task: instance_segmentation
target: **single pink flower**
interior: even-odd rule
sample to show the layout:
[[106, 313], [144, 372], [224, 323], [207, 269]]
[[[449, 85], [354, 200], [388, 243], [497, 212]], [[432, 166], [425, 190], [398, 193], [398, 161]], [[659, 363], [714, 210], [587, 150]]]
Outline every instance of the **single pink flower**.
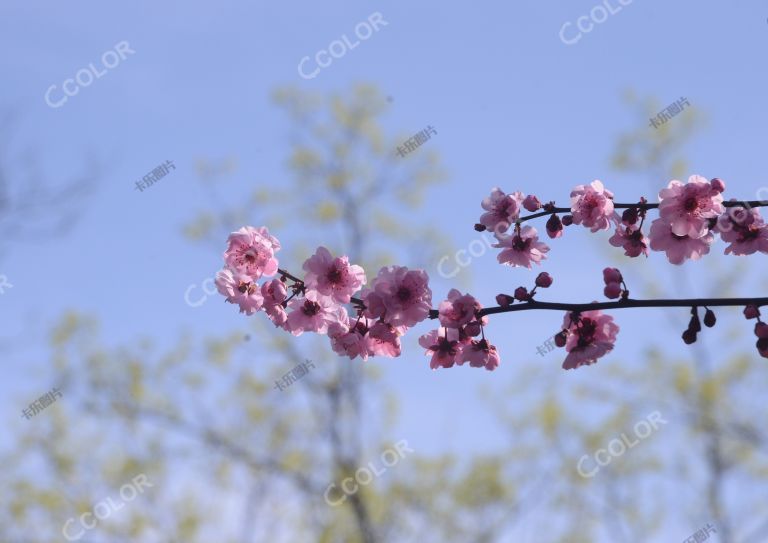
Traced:
[[[419, 344], [426, 349], [425, 354], [432, 357], [430, 361], [430, 368], [434, 370], [440, 367], [449, 368], [455, 364], [457, 356], [461, 354], [463, 346], [458, 340], [458, 331], [454, 329], [450, 330], [442, 327], [437, 330], [433, 330], [423, 335], [419, 339]], [[446, 334], [451, 338], [447, 339]]]
[[568, 355], [562, 365], [563, 369], [574, 369], [584, 365], [591, 365], [613, 349], [619, 329], [610, 315], [603, 314], [600, 310], [582, 312], [575, 323], [571, 312], [565, 314], [563, 325], [563, 330], [567, 330], [568, 335], [565, 346]]
[[484, 338], [479, 341], [473, 341], [469, 344], [463, 347], [460, 354], [457, 358], [457, 364], [461, 365], [465, 362], [469, 362], [470, 367], [484, 367], [491, 372], [498, 367], [500, 363], [500, 358], [495, 346], [489, 344]]
[[401, 353], [401, 345], [399, 336], [403, 334], [401, 330], [387, 323], [379, 321], [373, 324], [368, 331], [367, 340], [367, 344], [370, 354], [389, 357], [398, 357]]
[[480, 218], [480, 224], [484, 225], [487, 229], [497, 233], [505, 232], [519, 218], [520, 210], [523, 200], [523, 195], [519, 192], [507, 195], [496, 186], [492, 191], [489, 197], [484, 198], [481, 204], [486, 211]]
[[339, 306], [329, 297], [322, 296], [313, 291], [308, 291], [303, 299], [295, 298], [289, 302], [289, 311], [285, 325], [286, 330], [297, 336], [306, 331], [314, 332], [323, 334], [327, 332], [329, 325], [334, 322], [339, 322]]
[[365, 316], [372, 318], [381, 318], [386, 322], [397, 327], [403, 326], [411, 327], [428, 317], [431, 306], [431, 299], [432, 293], [428, 285], [429, 277], [423, 270], [409, 270], [405, 267], [396, 266], [382, 267], [377, 276], [373, 280], [370, 289], [365, 289], [361, 295], [366, 307]]
[[282, 304], [285, 300], [287, 296], [287, 289], [284, 283], [278, 279], [273, 279], [262, 284], [260, 289], [263, 299], [263, 309], [275, 326], [279, 327], [283, 327], [287, 320], [287, 314]]
[[369, 322], [365, 317], [361, 317], [360, 319], [353, 323], [351, 331], [349, 322], [343, 322], [339, 321], [331, 323], [328, 328], [328, 336], [330, 337], [333, 350], [338, 354], [348, 356], [351, 360], [359, 356], [363, 361], [367, 360], [370, 354], [369, 343], [365, 336], [368, 331]]
[[504, 249], [497, 256], [497, 260], [501, 263], [516, 266], [531, 268], [531, 262], [539, 264], [546, 257], [545, 254], [549, 251], [549, 247], [545, 243], [538, 241], [537, 230], [530, 226], [524, 226], [519, 232], [513, 235], [500, 238], [498, 243], [491, 246]]
[[701, 238], [707, 236], [709, 232], [709, 219], [715, 219], [724, 212], [723, 199], [722, 194], [703, 177], [693, 174], [685, 185], [678, 180], [669, 181], [668, 188], [662, 189], [659, 193], [660, 202], [659, 207], [659, 217], [670, 224], [672, 233], [678, 236], [687, 236], [691, 238]]
[[730, 244], [725, 250], [725, 254], [732, 254], [740, 256], [753, 254], [757, 252], [768, 253], [768, 229], [757, 207], [747, 210], [742, 207], [731, 207], [720, 217], [713, 231], [718, 232], [723, 240]]
[[228, 248], [224, 255], [226, 265], [236, 271], [249, 276], [255, 280], [259, 279], [262, 275], [271, 276], [277, 272], [278, 266], [278, 261], [273, 254], [280, 249], [280, 243], [276, 238], [270, 235], [266, 227], [255, 228], [248, 226], [230, 234], [228, 241]]
[[349, 303], [351, 296], [367, 281], [363, 268], [357, 265], [350, 265], [348, 257], [344, 256], [334, 258], [325, 247], [319, 247], [314, 255], [304, 262], [303, 268], [306, 272], [304, 281], [307, 288], [315, 290], [322, 295], [329, 296], [340, 303]]
[[588, 185], [577, 185], [571, 193], [571, 203], [572, 219], [574, 224], [581, 224], [595, 232], [608, 229], [611, 225], [619, 222], [620, 218], [614, 210], [613, 193], [605, 189], [601, 181], [596, 180]]
[[475, 315], [482, 307], [478, 301], [472, 296], [468, 294], [462, 296], [461, 292], [455, 289], [451, 289], [448, 294], [447, 300], [444, 300], [439, 307], [439, 319], [441, 324], [447, 328], [459, 328], [467, 324], [475, 319]]
[[653, 251], [665, 251], [668, 259], [673, 264], [680, 265], [687, 259], [698, 260], [704, 255], [708, 254], [714, 237], [711, 233], [707, 233], [704, 237], [692, 238], [688, 236], [679, 236], [672, 232], [670, 224], [664, 219], [658, 218], [651, 223], [650, 234], [650, 246]]
[[262, 306], [263, 302], [263, 298], [257, 284], [251, 280], [251, 277], [226, 268], [219, 271], [216, 276], [215, 283], [218, 291], [225, 297], [227, 302], [239, 305], [240, 312], [251, 315], [259, 310]]
[[622, 247], [625, 251], [625, 255], [631, 257], [636, 257], [643, 253], [647, 257], [649, 253], [648, 245], [649, 241], [638, 227], [630, 226], [618, 225], [614, 235], [609, 239], [609, 243], [615, 247]]

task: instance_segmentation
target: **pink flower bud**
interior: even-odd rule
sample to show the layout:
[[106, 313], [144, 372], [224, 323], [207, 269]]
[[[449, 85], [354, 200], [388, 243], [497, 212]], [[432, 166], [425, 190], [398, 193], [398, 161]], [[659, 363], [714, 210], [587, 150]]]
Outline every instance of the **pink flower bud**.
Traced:
[[745, 307], [744, 312], [744, 316], [748, 319], [752, 319], [757, 318], [760, 316], [760, 312], [757, 306], [751, 305], [749, 305]]
[[573, 216], [569, 214], [567, 214], [562, 217], [561, 221], [563, 226], [569, 226], [573, 224]]
[[552, 277], [546, 272], [541, 272], [537, 277], [535, 281], [535, 286], [543, 288], [548, 288], [553, 282]]
[[615, 282], [609, 282], [604, 289], [604, 295], [610, 299], [615, 299], [620, 297], [622, 291], [620, 283]]
[[567, 332], [564, 330], [554, 336], [554, 342], [556, 346], [561, 348], [565, 346], [567, 339]]
[[620, 283], [623, 279], [621, 274], [619, 270], [615, 268], [605, 268], [603, 271], [604, 282], [607, 284], [612, 283]]
[[540, 209], [542, 205], [538, 198], [534, 195], [529, 195], [525, 197], [523, 203], [523, 207], [530, 212], [534, 212]]
[[562, 235], [563, 227], [561, 220], [557, 214], [552, 214], [546, 223], [546, 229], [548, 234], [550, 238], [554, 239]]
[[496, 297], [496, 301], [499, 306], [504, 307], [510, 305], [514, 302], [514, 298], [513, 297], [506, 294], [498, 294]]
[[526, 287], [521, 286], [517, 288], [516, 288], [514, 292], [514, 298], [520, 301], [527, 301], [529, 298], [529, 294]]
[[722, 180], [718, 178], [715, 178], [710, 181], [710, 184], [713, 190], [717, 191], [719, 193], [723, 193], [725, 189], [725, 184]]
[[755, 326], [754, 332], [757, 337], [763, 339], [768, 338], [768, 325], [764, 322], [758, 322]]

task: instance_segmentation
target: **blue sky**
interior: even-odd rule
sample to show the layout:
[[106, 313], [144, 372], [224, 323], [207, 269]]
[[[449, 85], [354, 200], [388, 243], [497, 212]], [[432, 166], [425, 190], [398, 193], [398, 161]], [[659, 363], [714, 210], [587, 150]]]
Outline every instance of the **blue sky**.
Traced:
[[[240, 314], [217, 301], [190, 309], [182, 299], [187, 286], [209, 277], [220, 266], [219, 253], [181, 238], [181, 225], [210, 205], [194, 170], [195, 159], [237, 156], [238, 170], [225, 194], [234, 201], [257, 186], [268, 188], [288, 181], [289, 118], [270, 101], [270, 92], [283, 85], [324, 92], [346, 91], [354, 82], [374, 82], [394, 103], [382, 121], [390, 133], [412, 133], [432, 124], [439, 133], [425, 145], [441, 153], [450, 184], [434, 193], [419, 216], [440, 226], [460, 249], [479, 236], [470, 228], [480, 215], [479, 201], [496, 185], [564, 203], [572, 186], [601, 178], [621, 202], [654, 196], [645, 178], [611, 170], [609, 158], [618, 134], [646, 125], [620, 98], [626, 89], [657, 97], [663, 106], [683, 96], [709, 120], [684, 151], [694, 173], [726, 180], [730, 196], [752, 198], [760, 187], [768, 186], [765, 146], [768, 26], [766, 2], [711, 3], [634, 0], [570, 46], [558, 38], [562, 25], [590, 12], [596, 1], [462, 3], [298, 2], [282, 5], [263, 2], [137, 2], [124, 4], [89, 1], [73, 4], [4, 2], [0, 6], [0, 68], [4, 74], [0, 106], [18, 112], [21, 125], [11, 141], [15, 149], [32, 148], [39, 154], [39, 167], [51, 182], [66, 181], [82, 172], [88, 154], [100, 158], [104, 169], [75, 229], [67, 237], [22, 244], [11, 240], [0, 270], [15, 287], [0, 297], [1, 338], [22, 331], [20, 316], [34, 317], [34, 341], [5, 360], [7, 377], [0, 382], [0, 409], [11, 418], [18, 417], [19, 399], [49, 390], [41, 347], [48, 327], [68, 307], [96, 314], [109, 344], [126, 344], [145, 334], [168, 346], [184, 331], [220, 333], [243, 324]], [[417, 451], [480, 451], [501, 442], [485, 406], [476, 401], [477, 384], [499, 386], [515, 378], [515, 366], [538, 365], [561, 381], [559, 352], [542, 359], [534, 350], [561, 322], [561, 314], [496, 317], [488, 331], [502, 353], [502, 368], [492, 374], [463, 368], [431, 373], [413, 334], [405, 337], [403, 358], [373, 362], [387, 367], [386, 380], [400, 391], [403, 416], [396, 435], [411, 436]], [[546, 268], [556, 279], [548, 298], [575, 301], [601, 298], [606, 236], [573, 229], [554, 242]], [[671, 354], [688, 353], [659, 310], [615, 313], [622, 330], [615, 353], [600, 363], [638, 364], [637, 349], [650, 340], [663, 342]], [[389, 24], [310, 80], [299, 77], [297, 63], [345, 34], [375, 11]], [[135, 52], [56, 110], [44, 102], [45, 89], [62, 82], [124, 40]], [[703, 261], [672, 270], [661, 254], [625, 262], [620, 267], [629, 278], [656, 271], [672, 286], [684, 280], [687, 295], [707, 295], [707, 265]], [[501, 268], [491, 252], [476, 260], [470, 291], [489, 305], [502, 285], [530, 284], [537, 272]], [[134, 191], [134, 182], [165, 160], [173, 160], [177, 170], [145, 192]], [[600, 364], [587, 372], [566, 374], [576, 382], [597, 375]], [[436, 279], [432, 287], [438, 299], [452, 284]], [[468, 397], [466, 409], [451, 417], [457, 397]], [[736, 291], [748, 296], [757, 283], [742, 281]], [[277, 233], [286, 245], [298, 233]], [[428, 420], [407, 413], [435, 413]], [[751, 269], [765, 269], [761, 256]]]

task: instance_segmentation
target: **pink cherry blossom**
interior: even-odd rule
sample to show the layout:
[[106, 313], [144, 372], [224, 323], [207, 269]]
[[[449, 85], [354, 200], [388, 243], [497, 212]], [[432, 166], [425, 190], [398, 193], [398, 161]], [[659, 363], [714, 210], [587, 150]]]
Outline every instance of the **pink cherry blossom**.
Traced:
[[326, 333], [330, 324], [339, 321], [339, 306], [328, 297], [322, 296], [313, 291], [308, 291], [304, 298], [295, 298], [289, 302], [289, 311], [285, 325], [286, 330], [297, 336], [306, 331], [316, 332], [322, 334]]
[[514, 224], [519, 217], [521, 207], [523, 200], [523, 195], [519, 192], [507, 195], [497, 187], [494, 187], [489, 197], [484, 198], [481, 204], [486, 211], [480, 218], [480, 224], [484, 225], [487, 229], [497, 233], [506, 232], [510, 225]]
[[[433, 330], [423, 335], [419, 339], [419, 344], [426, 349], [425, 354], [432, 357], [430, 361], [430, 368], [434, 370], [440, 367], [449, 368], [455, 364], [457, 356], [461, 354], [463, 347], [458, 340], [458, 332], [455, 328], [451, 330], [441, 327], [437, 330]], [[450, 339], [445, 338], [447, 333]]]
[[649, 241], [639, 228], [632, 226], [618, 225], [614, 235], [609, 239], [609, 243], [615, 247], [622, 247], [625, 251], [625, 255], [631, 257], [636, 257], [644, 253], [647, 257], [649, 253], [648, 245]]
[[215, 281], [217, 289], [226, 299], [228, 303], [238, 304], [241, 313], [251, 315], [259, 310], [262, 306], [263, 302], [263, 298], [258, 286], [249, 276], [225, 268], [217, 273]]
[[600, 310], [581, 312], [579, 319], [574, 319], [572, 313], [567, 313], [564, 318], [563, 327], [568, 333], [565, 347], [568, 354], [563, 364], [563, 369], [574, 369], [584, 365], [591, 365], [613, 349], [619, 329], [610, 315], [603, 314]]
[[753, 254], [757, 252], [768, 253], [768, 227], [765, 223], [757, 208], [753, 208], [748, 211], [742, 207], [731, 207], [720, 217], [713, 231], [718, 232], [723, 240], [730, 244], [725, 250], [725, 254], [732, 254], [740, 256]]
[[708, 254], [714, 237], [710, 232], [699, 238], [692, 238], [688, 236], [679, 236], [673, 233], [671, 229], [671, 225], [664, 219], [658, 218], [651, 223], [650, 234], [650, 246], [653, 251], [665, 251], [668, 259], [673, 264], [680, 265], [687, 259], [697, 260], [704, 255]]
[[538, 241], [537, 230], [529, 225], [521, 228], [520, 232], [510, 236], [506, 236], [498, 238], [500, 242], [491, 246], [504, 249], [497, 256], [497, 260], [501, 263], [516, 266], [531, 268], [531, 263], [539, 263], [546, 258], [545, 253], [549, 252], [549, 247], [545, 243]]
[[659, 192], [660, 203], [659, 208], [659, 217], [670, 224], [672, 233], [678, 236], [687, 236], [691, 238], [701, 238], [707, 236], [709, 232], [709, 219], [715, 219], [724, 212], [723, 199], [722, 194], [703, 177], [693, 174], [685, 185], [680, 180], [671, 180], [667, 187]]
[[379, 321], [373, 324], [368, 331], [367, 342], [368, 348], [371, 354], [389, 357], [398, 357], [401, 353], [401, 345], [399, 337], [402, 335], [402, 329], [397, 328], [387, 323]]
[[428, 317], [431, 306], [431, 299], [432, 293], [428, 285], [429, 277], [423, 270], [410, 270], [406, 267], [396, 266], [383, 267], [372, 282], [370, 289], [365, 289], [360, 295], [366, 306], [365, 315], [371, 318], [381, 318], [386, 322], [394, 326], [402, 326], [411, 327]]
[[304, 280], [307, 288], [314, 290], [323, 295], [329, 296], [340, 303], [349, 303], [351, 296], [367, 281], [363, 268], [357, 265], [350, 265], [347, 256], [334, 258], [326, 248], [321, 246], [317, 249], [315, 254], [304, 262], [303, 269], [307, 272]]
[[242, 228], [235, 232], [231, 233], [228, 239], [228, 248], [224, 255], [225, 263], [235, 271], [242, 273], [251, 277], [255, 280], [259, 279], [262, 275], [271, 276], [277, 272], [278, 266], [278, 261], [273, 254], [280, 249], [280, 243], [276, 238], [270, 235], [266, 227], [255, 228], [248, 226]]
[[451, 289], [448, 294], [447, 300], [444, 300], [439, 307], [439, 319], [441, 324], [447, 328], [459, 328], [475, 319], [475, 315], [482, 307], [474, 297], [468, 294], [464, 295], [456, 289]]
[[470, 367], [484, 367], [491, 372], [498, 367], [500, 363], [500, 359], [496, 347], [489, 344], [484, 338], [479, 341], [473, 341], [469, 344], [463, 347], [460, 353], [457, 357], [457, 364], [461, 365], [465, 362], [469, 362]]
[[278, 279], [274, 279], [261, 284], [261, 292], [263, 299], [263, 309], [275, 326], [282, 327], [286, 324], [287, 314], [282, 305], [287, 296], [287, 289], [284, 283]]
[[328, 336], [330, 337], [333, 350], [338, 354], [347, 356], [351, 359], [358, 357], [365, 361], [371, 353], [369, 347], [369, 341], [366, 337], [370, 323], [364, 316], [352, 324], [351, 331], [349, 322], [341, 320], [331, 323], [328, 328]]
[[605, 189], [601, 181], [596, 180], [588, 185], [577, 185], [571, 193], [571, 203], [572, 219], [574, 224], [580, 224], [591, 229], [592, 232], [608, 229], [611, 225], [619, 222], [619, 216], [614, 210], [613, 193]]

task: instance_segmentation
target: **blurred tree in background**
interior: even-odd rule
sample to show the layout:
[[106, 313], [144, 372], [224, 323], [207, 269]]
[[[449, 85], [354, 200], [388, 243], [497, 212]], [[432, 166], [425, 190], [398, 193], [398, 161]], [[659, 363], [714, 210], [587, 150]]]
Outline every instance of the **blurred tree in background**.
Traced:
[[[638, 368], [614, 362], [598, 366], [600, 378], [588, 380], [557, 369], [557, 377], [540, 367], [516, 368], [508, 391], [501, 396], [483, 394], [509, 438], [509, 446], [474, 457], [412, 455], [334, 508], [323, 499], [328, 485], [345, 479], [404, 436], [392, 435], [397, 393], [379, 382], [380, 364], [330, 356], [327, 337], [290, 337], [263, 318], [243, 319], [243, 328], [223, 337], [181, 337], [173, 350], [159, 354], [150, 339], [115, 349], [103, 346], [95, 319], [74, 313], [64, 316], [52, 334], [52, 365], [69, 398], [50, 407], [33, 425], [11, 425], [19, 447], [3, 459], [0, 541], [60, 541], [63, 522], [88, 510], [142, 472], [154, 485], [122, 511], [82, 536], [85, 542], [205, 542], [306, 541], [357, 543], [392, 541], [448, 542], [534, 541], [538, 542], [645, 541], [663, 528], [666, 515], [690, 516], [691, 533], [709, 521], [717, 524], [720, 542], [764, 541], [768, 534], [758, 514], [765, 509], [766, 448], [768, 433], [759, 423], [767, 411], [760, 394], [767, 370], [750, 350], [715, 364], [700, 344], [695, 360], [670, 360], [659, 347], [649, 347]], [[280, 261], [299, 263], [320, 243], [348, 255], [372, 274], [382, 265], [400, 261], [411, 267], [434, 265], [449, 249], [442, 235], [401, 211], [418, 209], [427, 193], [443, 178], [439, 162], [428, 147], [401, 159], [393, 152], [406, 136], [386, 137], [378, 119], [387, 109], [386, 100], [371, 86], [359, 86], [348, 96], [316, 96], [287, 89], [276, 92], [276, 103], [289, 114], [294, 128], [288, 165], [293, 181], [268, 183], [269, 188], [226, 188], [239, 202], [206, 210], [183, 229], [188, 238], [215, 248], [211, 262], [218, 262], [227, 234], [245, 224], [268, 224], [284, 243]], [[687, 134], [645, 130], [621, 137], [615, 161], [618, 168], [652, 172], [655, 184], [680, 164], [667, 156]], [[588, 479], [577, 472], [578, 459], [604, 446], [655, 410], [671, 423]], [[200, 161], [200, 178], [218, 203], [220, 187], [238, 177], [233, 162]], [[285, 391], [275, 390], [274, 380], [308, 358], [316, 367]], [[728, 492], [733, 480], [754, 481], [756, 494]], [[733, 339], [724, 317], [716, 330], [725, 342]], [[581, 410], [604, 414], [600, 420], [580, 416]], [[717, 277], [712, 279], [719, 295], [727, 295]]]

